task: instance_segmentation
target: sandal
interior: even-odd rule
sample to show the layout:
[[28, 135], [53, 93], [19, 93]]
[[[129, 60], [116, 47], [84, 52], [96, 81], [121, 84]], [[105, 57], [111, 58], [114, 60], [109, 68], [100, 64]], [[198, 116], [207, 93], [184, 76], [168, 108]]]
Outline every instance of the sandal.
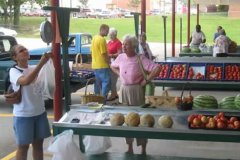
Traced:
[[113, 97], [106, 100], [108, 101], [112, 101], [118, 99], [118, 96]]

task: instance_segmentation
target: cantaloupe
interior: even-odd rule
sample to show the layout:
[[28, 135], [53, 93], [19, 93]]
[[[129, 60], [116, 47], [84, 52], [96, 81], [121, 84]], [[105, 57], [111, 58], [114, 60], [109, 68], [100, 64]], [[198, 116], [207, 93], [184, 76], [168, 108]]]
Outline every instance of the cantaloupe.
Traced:
[[139, 114], [134, 112], [131, 112], [127, 114], [125, 118], [125, 123], [129, 126], [138, 126], [140, 123], [140, 118]]
[[153, 116], [149, 114], [145, 114], [141, 116], [140, 119], [140, 125], [146, 127], [153, 127], [155, 123], [155, 120]]
[[171, 128], [173, 124], [173, 120], [172, 120], [171, 116], [167, 115], [164, 115], [160, 116], [160, 117], [158, 121], [159, 126], [160, 126], [164, 128]]
[[122, 126], [124, 123], [124, 115], [121, 113], [117, 113], [113, 114], [110, 118], [110, 122], [111, 126]]

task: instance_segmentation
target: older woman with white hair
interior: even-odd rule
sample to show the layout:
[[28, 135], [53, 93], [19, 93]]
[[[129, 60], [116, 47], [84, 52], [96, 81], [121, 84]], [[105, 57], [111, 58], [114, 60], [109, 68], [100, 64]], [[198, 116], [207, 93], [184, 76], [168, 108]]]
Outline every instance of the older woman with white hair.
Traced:
[[231, 40], [226, 36], [226, 33], [224, 29], [220, 29], [222, 30], [219, 30], [219, 35], [215, 40], [213, 56], [216, 57], [226, 57], [228, 52], [229, 45], [231, 44]]
[[[113, 62], [116, 58], [122, 51], [122, 45], [121, 41], [117, 38], [117, 30], [114, 28], [110, 28], [109, 30], [109, 34], [108, 34], [110, 39], [107, 45], [108, 53], [109, 57], [111, 58], [111, 62]], [[108, 98], [107, 100], [110, 101], [112, 101], [118, 98], [117, 87], [116, 87], [118, 76], [117, 74], [112, 71], [111, 74], [111, 94]]]
[[[111, 65], [111, 69], [117, 74], [120, 76], [121, 84], [120, 89], [119, 102], [125, 105], [132, 106], [137, 106], [141, 105], [145, 103], [145, 100], [144, 87], [148, 81], [150, 81], [159, 74], [160, 70], [159, 66], [152, 61], [147, 58], [143, 55], [140, 55], [136, 52], [138, 47], [138, 41], [136, 37], [131, 35], [125, 35], [123, 41], [123, 53], [119, 55]], [[141, 145], [142, 147], [142, 154], [146, 154], [146, 149], [147, 139], [137, 139], [137, 146]], [[126, 138], [126, 142], [128, 145], [128, 153], [133, 153], [133, 138]], [[147, 80], [145, 80], [139, 64], [139, 60], [143, 64], [144, 70], [148, 73]]]

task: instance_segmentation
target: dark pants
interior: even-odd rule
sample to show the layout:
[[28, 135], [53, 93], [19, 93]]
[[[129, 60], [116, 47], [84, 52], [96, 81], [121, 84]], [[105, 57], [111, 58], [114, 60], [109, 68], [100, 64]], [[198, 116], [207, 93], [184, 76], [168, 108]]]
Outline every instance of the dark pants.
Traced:
[[217, 52], [216, 57], [227, 57], [227, 53], [218, 53]]

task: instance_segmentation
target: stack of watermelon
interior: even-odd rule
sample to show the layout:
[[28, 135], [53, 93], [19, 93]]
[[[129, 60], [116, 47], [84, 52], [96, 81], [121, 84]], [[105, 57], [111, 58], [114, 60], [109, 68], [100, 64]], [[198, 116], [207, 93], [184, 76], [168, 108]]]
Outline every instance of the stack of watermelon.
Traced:
[[236, 109], [240, 109], [240, 94], [239, 94], [235, 97], [234, 101]]
[[219, 108], [226, 109], [240, 109], [240, 94], [236, 95], [238, 96], [231, 96], [225, 97], [221, 100], [219, 104]]
[[219, 108], [224, 109], [236, 109], [235, 102], [234, 103], [235, 99], [235, 96], [227, 96], [229, 97], [224, 97], [219, 103]]
[[191, 50], [192, 53], [201, 53], [201, 50], [197, 47], [192, 47]]
[[218, 108], [218, 104], [217, 100], [214, 96], [208, 95], [199, 95], [195, 97], [193, 101], [193, 107], [196, 108], [203, 108], [216, 109]]
[[182, 49], [182, 52], [185, 53], [189, 53], [191, 50], [188, 46], [184, 46]]

